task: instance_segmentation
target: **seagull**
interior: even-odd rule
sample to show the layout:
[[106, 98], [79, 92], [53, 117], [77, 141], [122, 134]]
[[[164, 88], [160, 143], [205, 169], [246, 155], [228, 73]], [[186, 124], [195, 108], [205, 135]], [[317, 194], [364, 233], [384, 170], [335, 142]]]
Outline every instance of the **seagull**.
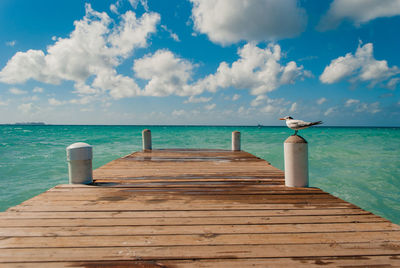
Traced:
[[280, 118], [280, 120], [285, 120], [286, 122], [287, 127], [291, 128], [291, 129], [295, 130], [294, 136], [295, 135], [297, 135], [298, 130], [307, 128], [314, 125], [322, 124], [322, 121], [311, 122], [307, 122], [300, 120], [296, 120], [289, 116], [285, 116], [284, 118]]

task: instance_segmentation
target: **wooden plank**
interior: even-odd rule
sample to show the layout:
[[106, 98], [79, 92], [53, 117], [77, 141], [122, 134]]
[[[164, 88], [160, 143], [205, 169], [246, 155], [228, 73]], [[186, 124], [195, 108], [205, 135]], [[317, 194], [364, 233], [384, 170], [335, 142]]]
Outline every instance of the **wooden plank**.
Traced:
[[146, 261], [89, 261], [81, 262], [77, 261], [73, 262], [51, 262], [7, 263], [6, 267], [16, 267], [20, 268], [29, 267], [50, 268], [69, 267], [111, 267], [120, 268], [125, 267], [148, 268], [164, 268], [168, 267], [181, 268], [195, 268], [202, 267], [206, 268], [215, 267], [221, 268], [242, 267], [252, 267], [256, 268], [275, 267], [297, 267], [301, 268], [316, 267], [396, 267], [400, 266], [400, 258], [398, 255], [380, 256], [371, 256], [366, 255], [362, 256], [334, 257], [311, 257], [289, 258], [257, 258], [237, 259], [185, 260], [168, 260]]
[[281, 267], [285, 266], [290, 267], [321, 267], [322, 264], [325, 267], [398, 267], [400, 258], [396, 255], [388, 256], [367, 256], [352, 256], [330, 257], [309, 257], [287, 258], [267, 258], [225, 259], [197, 260], [159, 260], [155, 261], [147, 260], [139, 260], [135, 261], [129, 260], [123, 261], [119, 260], [107, 261], [78, 261], [60, 262], [8, 263], [3, 266], [0, 263], [0, 267], [87, 267], [133, 267], [137, 268], [184, 267], [264, 267]]
[[175, 217], [185, 218], [190, 217], [206, 217], [208, 218], [215, 217], [219, 218], [224, 217], [255, 217], [296, 216], [342, 216], [344, 217], [352, 215], [372, 215], [371, 213], [358, 208], [331, 209], [314, 209], [274, 210], [203, 210], [183, 211], [179, 210], [157, 211], [137, 211], [133, 210], [127, 211], [87, 211], [83, 212], [71, 211], [57, 212], [53, 211], [49, 212], [42, 212], [22, 211], [24, 212], [9, 211], [5, 212], [0, 215], [0, 219], [60, 219], [83, 218], [123, 218], [162, 217], [162, 218]]
[[381, 231], [396, 231], [400, 230], [400, 226], [387, 222], [379, 222], [367, 223], [361, 222], [359, 223], [344, 223], [292, 224], [238, 225], [184, 225], [186, 226], [174, 225], [142, 226], [111, 226], [69, 227], [71, 226], [63, 227], [0, 227], [0, 236], [66, 236], [109, 235], [134, 235], [185, 234], [223, 234], [246, 233], [260, 234], [275, 233], [321, 233], [344, 232]]
[[170, 259], [206, 259], [245, 258], [302, 257], [322, 257], [333, 256], [340, 257], [349, 256], [380, 255], [393, 255], [400, 256], [399, 248], [400, 242], [391, 242], [387, 244], [383, 243], [356, 243], [336, 244], [333, 246], [329, 244], [300, 244], [293, 245], [289, 244], [285, 245], [234, 245], [214, 246], [210, 245], [204, 246], [178, 246], [156, 247], [123, 247], [73, 248], [46, 248], [47, 254], [43, 254], [43, 248], [9, 249], [4, 249], [0, 250], [0, 263], [12, 259], [14, 262], [33, 261], [69, 261], [77, 259], [83, 261], [110, 260], [147, 260]]
[[[40, 195], [31, 199], [24, 204], [39, 202], [45, 203], [46, 202], [52, 202], [53, 204], [64, 203], [69, 203], [73, 205], [75, 201], [77, 203], [87, 201], [108, 201], [133, 202], [137, 203], [150, 202], [156, 200], [160, 202], [164, 199], [165, 201], [184, 202], [189, 202], [196, 201], [194, 202], [209, 201], [212, 197], [203, 195], [188, 195], [190, 194], [179, 195], [167, 193], [147, 194], [138, 194], [131, 192], [125, 192], [127, 193], [107, 194], [89, 194], [80, 196], [75, 194], [54, 194]], [[291, 201], [295, 203], [298, 201], [303, 202], [307, 201], [318, 202], [346, 202], [328, 195], [321, 195], [323, 194], [315, 195], [312, 194], [308, 195], [300, 195], [295, 194], [289, 195], [284, 194], [280, 195], [275, 194], [273, 195], [255, 195], [244, 194], [240, 195], [229, 195], [213, 196], [212, 198], [221, 202], [228, 201], [245, 202], [249, 204], [287, 203]]]
[[149, 217], [143, 218], [93, 218], [89, 219], [85, 218], [73, 219], [75, 218], [63, 219], [31, 219], [27, 218], [17, 219], [2, 219], [0, 222], [0, 227], [6, 227], [11, 226], [15, 227], [20, 226], [42, 227], [53, 226], [57, 226], [61, 227], [66, 226], [137, 226], [172, 225], [221, 225], [252, 225], [275, 224], [294, 223], [292, 224], [313, 223], [352, 223], [365, 222], [369, 223], [374, 222], [387, 222], [387, 220], [374, 215], [348, 215], [344, 216], [300, 216], [256, 217], [197, 217], [171, 217], [165, 218], [157, 217], [153, 218]]
[[267, 162], [245, 152], [235, 152], [223, 150], [185, 150], [178, 149], [138, 152], [110, 162], [94, 172], [96, 182], [92, 185], [60, 185], [0, 214], [0, 266], [15, 267], [61, 267], [65, 266], [102, 267], [267, 267], [283, 266], [294, 267], [364, 265], [397, 265], [400, 259], [400, 227], [316, 188], [289, 188], [284, 186], [284, 173]]
[[180, 234], [170, 235], [143, 235], [103, 236], [84, 236], [48, 237], [44, 236], [32, 237], [27, 236], [19, 237], [3, 237], [0, 241], [0, 248], [28, 248], [89, 247], [139, 247], [155, 246], [214, 245], [274, 245], [279, 244], [283, 245], [290, 244], [329, 244], [331, 245], [341, 243], [388, 243], [400, 241], [400, 231], [385, 232], [377, 231], [375, 232], [345, 232], [325, 233], [322, 237], [320, 233], [294, 233], [289, 235], [276, 233], [268, 234], [218, 234], [184, 235]]
[[299, 201], [294, 204], [288, 202], [287, 204], [277, 204], [273, 203], [267, 204], [245, 204], [237, 203], [215, 204], [203, 202], [201, 203], [186, 203], [177, 204], [172, 202], [166, 203], [161, 203], [156, 201], [145, 204], [133, 204], [117, 202], [96, 202], [90, 203], [90, 201], [79, 204], [72, 204], [70, 205], [67, 203], [56, 205], [50, 203], [46, 204], [42, 204], [26, 205], [22, 204], [9, 209], [9, 211], [52, 211], [56, 212], [69, 211], [110, 211], [114, 210], [121, 211], [129, 211], [133, 210], [142, 211], [178, 210], [184, 211], [191, 210], [227, 210], [232, 209], [234, 210], [241, 209], [245, 210], [250, 209], [259, 209], [263, 210], [268, 209], [301, 209], [332, 208], [336, 209], [341, 208], [355, 208], [355, 206], [351, 204], [343, 202], [341, 203], [317, 203], [301, 202]]

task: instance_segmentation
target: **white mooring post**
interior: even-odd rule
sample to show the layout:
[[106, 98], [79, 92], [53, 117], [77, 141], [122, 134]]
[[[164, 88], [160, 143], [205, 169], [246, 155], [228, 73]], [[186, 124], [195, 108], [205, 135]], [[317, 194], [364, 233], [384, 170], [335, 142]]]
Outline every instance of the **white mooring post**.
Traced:
[[241, 146], [240, 133], [239, 131], [233, 131], [232, 134], [232, 151], [239, 151], [241, 150]]
[[306, 140], [300, 136], [296, 135], [292, 135], [285, 140], [284, 145], [284, 154], [285, 176], [285, 185], [291, 187], [308, 187], [308, 144]]
[[93, 182], [92, 161], [93, 157], [92, 146], [86, 143], [80, 142], [69, 145], [66, 149], [68, 165], [69, 169], [69, 184], [89, 184]]
[[146, 129], [142, 131], [142, 140], [143, 150], [152, 150], [152, 144], [151, 135], [151, 131], [148, 129]]

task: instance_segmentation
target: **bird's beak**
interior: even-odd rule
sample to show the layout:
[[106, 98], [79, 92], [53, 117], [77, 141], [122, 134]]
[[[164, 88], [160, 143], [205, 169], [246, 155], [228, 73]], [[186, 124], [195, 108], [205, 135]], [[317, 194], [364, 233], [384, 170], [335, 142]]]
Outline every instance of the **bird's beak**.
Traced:
[[286, 120], [283, 118], [279, 118], [279, 120]]

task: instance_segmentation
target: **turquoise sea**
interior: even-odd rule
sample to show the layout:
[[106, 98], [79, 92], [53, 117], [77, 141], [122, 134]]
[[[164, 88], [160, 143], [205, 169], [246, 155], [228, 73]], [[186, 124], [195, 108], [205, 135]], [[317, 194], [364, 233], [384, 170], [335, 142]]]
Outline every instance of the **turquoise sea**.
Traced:
[[[242, 149], [269, 161], [276, 167], [283, 169], [283, 142], [293, 131], [285, 127], [260, 127], [194, 126], [82, 126], [60, 125], [28, 126], [14, 125], [0, 125], [0, 212], [20, 203], [58, 184], [68, 183], [68, 174], [65, 148], [72, 143], [80, 141], [94, 145], [94, 169], [112, 160], [141, 149], [141, 131], [148, 127], [152, 132], [153, 148], [213, 148], [230, 149], [231, 132], [237, 130], [241, 132], [242, 142]], [[299, 132], [309, 143], [310, 185], [320, 188], [396, 223], [400, 223], [400, 128], [352, 128], [330, 127], [314, 127]]]

